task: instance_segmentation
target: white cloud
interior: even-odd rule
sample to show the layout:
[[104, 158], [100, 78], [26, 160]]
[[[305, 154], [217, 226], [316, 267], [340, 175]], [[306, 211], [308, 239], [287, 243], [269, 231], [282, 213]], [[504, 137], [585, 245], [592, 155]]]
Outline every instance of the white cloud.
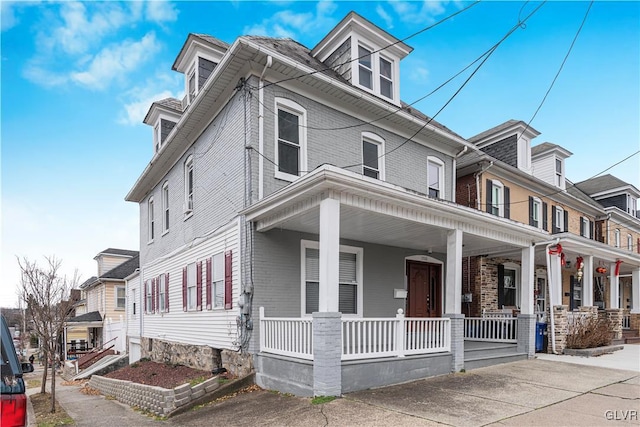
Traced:
[[[181, 99], [181, 94], [183, 91], [183, 82], [181, 76], [166, 73], [159, 74], [150, 79], [143, 85], [132, 89], [123, 95], [124, 101], [123, 110], [118, 119], [118, 123], [128, 125], [137, 125], [141, 124], [150, 107], [153, 102], [170, 97]], [[173, 88], [173, 90], [166, 88]]]
[[422, 2], [404, 1], [392, 1], [388, 2], [397, 15], [402, 22], [412, 24], [430, 24], [435, 22], [435, 17], [445, 12], [445, 6], [450, 2], [448, 1], [423, 0]]
[[393, 20], [392, 18], [380, 4], [379, 3], [376, 7], [376, 13], [384, 20], [388, 30], [393, 28]]
[[325, 32], [335, 24], [335, 20], [331, 15], [336, 11], [337, 7], [332, 1], [322, 1], [317, 3], [315, 11], [311, 12], [296, 13], [290, 10], [286, 10], [275, 13], [272, 17], [264, 19], [259, 23], [245, 27], [242, 34], [270, 36], [271, 37], [289, 37], [295, 39], [299, 39], [301, 35], [308, 34], [314, 34], [320, 32]]
[[39, 4], [41, 1], [23, 1], [25, 0], [18, 1], [0, 0], [0, 15], [1, 19], [0, 26], [2, 32], [9, 30], [19, 24], [20, 22], [19, 16], [25, 8], [31, 6]]
[[179, 13], [174, 4], [166, 1], [150, 1], [145, 3], [146, 5], [146, 20], [158, 23], [171, 22], [176, 21]]

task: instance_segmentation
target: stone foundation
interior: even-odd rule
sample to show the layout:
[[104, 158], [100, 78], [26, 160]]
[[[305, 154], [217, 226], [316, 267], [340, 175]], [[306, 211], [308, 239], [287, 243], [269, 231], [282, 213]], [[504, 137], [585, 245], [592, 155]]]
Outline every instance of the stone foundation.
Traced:
[[633, 330], [640, 332], [640, 313], [631, 313], [630, 316], [630, 329]]
[[[557, 305], [553, 307], [554, 325], [553, 331], [549, 330], [549, 334], [553, 333], [555, 340], [555, 349], [557, 354], [562, 354], [566, 347], [566, 343], [568, 331], [568, 320], [567, 315], [568, 305]], [[548, 353], [553, 353], [553, 346], [551, 340], [551, 335], [549, 335]]]
[[249, 354], [225, 349], [221, 351], [221, 362], [223, 367], [231, 374], [235, 377], [243, 378], [251, 373], [254, 369], [253, 362], [253, 357]]
[[163, 363], [179, 364], [202, 370], [210, 371], [222, 367], [222, 362], [220, 350], [207, 346], [201, 345], [201, 346], [165, 341], [153, 338], [141, 337], [141, 343], [142, 349], [141, 354], [143, 358], [148, 358], [153, 361]]
[[606, 312], [607, 318], [609, 319], [611, 327], [613, 334], [613, 339], [618, 340], [622, 339], [622, 329], [623, 309], [607, 309]]

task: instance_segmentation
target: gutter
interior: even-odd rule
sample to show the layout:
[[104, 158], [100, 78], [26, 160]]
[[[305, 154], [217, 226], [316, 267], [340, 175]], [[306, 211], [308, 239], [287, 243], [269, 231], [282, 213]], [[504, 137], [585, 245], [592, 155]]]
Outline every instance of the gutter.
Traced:
[[476, 202], [477, 204], [476, 209], [482, 211], [481, 206], [481, 198], [480, 175], [482, 174], [492, 167], [494, 163], [492, 159], [489, 163], [489, 165], [484, 168], [483, 168], [478, 172], [473, 174], [476, 182], [476, 196], [477, 200]]

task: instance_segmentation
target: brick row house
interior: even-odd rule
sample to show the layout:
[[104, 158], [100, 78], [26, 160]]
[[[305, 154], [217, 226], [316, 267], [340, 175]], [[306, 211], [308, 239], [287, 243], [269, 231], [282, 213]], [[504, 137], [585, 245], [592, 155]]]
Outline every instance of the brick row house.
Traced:
[[[412, 48], [352, 11], [311, 50], [291, 39], [243, 36], [229, 44], [208, 35], [190, 33], [172, 68], [184, 75], [186, 96], [182, 100], [166, 99], [153, 103], [144, 121], [153, 128], [153, 156], [125, 199], [140, 207], [140, 270], [129, 277], [129, 348], [138, 357], [182, 363], [207, 370], [222, 366], [239, 375], [254, 370], [259, 386], [300, 395], [333, 395], [451, 372], [471, 366], [469, 331], [483, 331], [482, 310], [514, 305], [519, 311], [517, 318], [501, 319], [504, 334], [492, 338], [509, 347], [512, 357], [525, 358], [535, 355], [535, 324], [544, 308], [536, 306], [537, 271], [548, 267], [543, 256], [547, 245], [559, 236], [569, 257], [582, 253], [586, 263], [615, 262], [620, 251], [588, 238], [602, 254], [576, 251], [587, 243], [577, 233], [581, 216], [590, 231], [604, 217], [604, 209], [586, 195], [567, 194], [530, 173], [538, 158], [527, 145], [529, 165], [501, 166], [498, 153], [489, 152], [494, 131], [477, 140], [466, 139], [400, 101], [400, 65]], [[512, 263], [517, 271], [507, 286], [467, 280], [471, 269], [494, 268], [496, 277], [509, 275]], [[527, 222], [528, 194], [538, 194], [549, 214]], [[640, 256], [620, 253], [637, 291]], [[565, 157], [570, 154], [557, 146], [548, 149]], [[537, 132], [528, 128], [527, 144]], [[508, 200], [525, 200], [511, 207]]]

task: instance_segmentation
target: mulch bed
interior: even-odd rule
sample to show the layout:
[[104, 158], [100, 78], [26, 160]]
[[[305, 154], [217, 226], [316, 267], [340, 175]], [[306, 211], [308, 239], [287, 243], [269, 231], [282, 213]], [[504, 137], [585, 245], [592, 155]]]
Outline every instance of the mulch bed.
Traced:
[[131, 381], [137, 383], [160, 387], [170, 389], [186, 383], [195, 382], [201, 382], [213, 376], [211, 372], [207, 371], [199, 370], [184, 366], [165, 363], [159, 363], [151, 361], [140, 361], [105, 375], [105, 377]]

